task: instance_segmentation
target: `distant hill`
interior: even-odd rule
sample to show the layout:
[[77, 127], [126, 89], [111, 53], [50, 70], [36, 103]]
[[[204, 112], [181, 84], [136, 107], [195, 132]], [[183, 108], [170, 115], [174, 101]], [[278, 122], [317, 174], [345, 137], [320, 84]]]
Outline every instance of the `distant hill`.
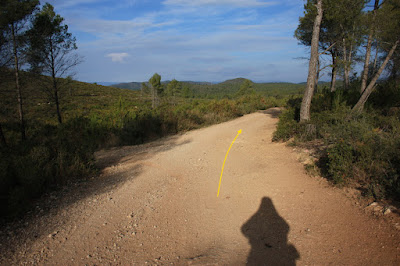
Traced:
[[218, 84], [241, 84], [247, 79], [243, 78], [237, 78], [233, 79], [227, 80], [225, 81]]
[[[323, 85], [329, 83], [330, 85], [330, 81], [319, 81], [318, 83], [319, 85]], [[300, 83], [297, 84], [305, 85], [308, 83], [306, 82], [302, 82]], [[337, 82], [340, 82], [340, 80], [337, 80]]]
[[109, 86], [113, 84], [115, 84], [115, 82], [92, 82], [92, 83], [104, 86]]
[[112, 87], [123, 89], [138, 90], [142, 89], [141, 88], [141, 82], [131, 82], [127, 83], [121, 83], [109, 85]]
[[182, 83], [184, 83], [194, 85], [211, 85], [214, 83], [210, 82], [206, 82], [190, 81], [182, 81]]
[[[139, 90], [141, 89], [141, 86], [142, 82], [127, 82], [129, 83], [124, 83], [112, 84], [109, 86], [122, 89]], [[187, 81], [182, 81], [180, 82], [185, 83], [191, 85], [212, 85], [212, 83], [208, 82]], [[166, 81], [162, 81], [162, 84], [167, 84], [171, 81], [168, 80]], [[148, 82], [145, 83], [148, 85]]]
[[[180, 81], [186, 86], [190, 88], [192, 97], [205, 98], [214, 98], [218, 99], [223, 98], [232, 98], [237, 93], [242, 83], [247, 79], [240, 77], [239, 78], [231, 79], [219, 83], [190, 81]], [[289, 95], [300, 94], [306, 83], [298, 83], [298, 84], [286, 82], [262, 82], [258, 83], [254, 82], [253, 85], [254, 90], [264, 96], [282, 97], [285, 95]], [[136, 91], [140, 91], [142, 82], [128, 82], [124, 83], [112, 84], [111, 87]], [[168, 80], [161, 83], [167, 84], [171, 81]], [[318, 83], [323, 85], [323, 82]], [[148, 82], [145, 83], [149, 86]]]

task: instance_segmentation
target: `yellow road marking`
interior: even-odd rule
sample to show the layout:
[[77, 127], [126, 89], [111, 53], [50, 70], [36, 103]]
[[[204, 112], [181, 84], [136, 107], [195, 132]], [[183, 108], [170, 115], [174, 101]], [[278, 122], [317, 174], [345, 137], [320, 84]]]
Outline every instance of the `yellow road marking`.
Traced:
[[226, 154], [222, 167], [222, 169], [219, 182], [217, 196], [218, 198], [219, 194], [222, 180], [223, 170], [224, 172], [224, 166], [229, 152], [232, 146], [237, 138], [242, 132], [242, 130], [240, 129], [237, 134], [233, 141], [232, 142]]

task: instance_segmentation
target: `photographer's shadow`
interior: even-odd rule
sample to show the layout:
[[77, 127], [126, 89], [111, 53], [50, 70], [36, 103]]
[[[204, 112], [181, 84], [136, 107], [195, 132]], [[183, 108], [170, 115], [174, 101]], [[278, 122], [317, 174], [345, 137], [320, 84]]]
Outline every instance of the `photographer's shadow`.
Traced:
[[289, 226], [281, 216], [277, 212], [270, 198], [264, 197], [258, 210], [241, 228], [242, 233], [247, 237], [251, 246], [251, 250], [248, 256], [247, 263], [249, 265], [296, 265], [296, 260], [301, 257], [293, 245], [287, 243], [287, 236], [289, 232]]

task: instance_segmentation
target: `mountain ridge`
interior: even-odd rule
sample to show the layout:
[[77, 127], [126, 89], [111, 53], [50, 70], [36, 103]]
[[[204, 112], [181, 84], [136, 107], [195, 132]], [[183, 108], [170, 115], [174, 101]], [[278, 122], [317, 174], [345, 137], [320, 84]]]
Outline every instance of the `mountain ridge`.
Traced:
[[[206, 85], [208, 86], [221, 84], [219, 85], [235, 85], [242, 84], [242, 82], [247, 79], [246, 78], [240, 77], [238, 78], [230, 79], [220, 82], [215, 82], [193, 81], [179, 81], [185, 84], [194, 85]], [[124, 89], [136, 90], [140, 90], [141, 89], [141, 85], [143, 82], [138, 82], [132, 81], [134, 82], [123, 82], [119, 83], [105, 82], [99, 82], [99, 84], [106, 83], [107, 83], [107, 86]], [[306, 82], [295, 83], [291, 82], [256, 82], [252, 81], [253, 83], [258, 84], [306, 84]], [[163, 84], [167, 84], [171, 81], [169, 80], [165, 81], [160, 82]], [[321, 81], [318, 83], [320, 84], [327, 83]], [[150, 83], [146, 82], [147, 86]]]

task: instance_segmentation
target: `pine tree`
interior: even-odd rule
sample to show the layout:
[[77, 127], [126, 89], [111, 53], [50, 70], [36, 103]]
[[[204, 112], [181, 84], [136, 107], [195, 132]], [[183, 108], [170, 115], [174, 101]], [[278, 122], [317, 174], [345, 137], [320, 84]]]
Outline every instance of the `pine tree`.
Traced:
[[60, 104], [60, 91], [63, 86], [62, 82], [59, 78], [71, 75], [72, 68], [79, 64], [82, 60], [75, 54], [71, 53], [77, 49], [76, 40], [68, 30], [68, 26], [63, 23], [64, 19], [60, 15], [56, 14], [52, 5], [46, 3], [40, 12], [35, 15], [32, 29], [28, 32], [29, 40], [29, 62], [31, 66], [31, 70], [35, 73], [47, 75], [51, 78], [42, 79], [42, 84], [52, 100], [55, 102], [58, 122], [62, 124], [62, 118]]

